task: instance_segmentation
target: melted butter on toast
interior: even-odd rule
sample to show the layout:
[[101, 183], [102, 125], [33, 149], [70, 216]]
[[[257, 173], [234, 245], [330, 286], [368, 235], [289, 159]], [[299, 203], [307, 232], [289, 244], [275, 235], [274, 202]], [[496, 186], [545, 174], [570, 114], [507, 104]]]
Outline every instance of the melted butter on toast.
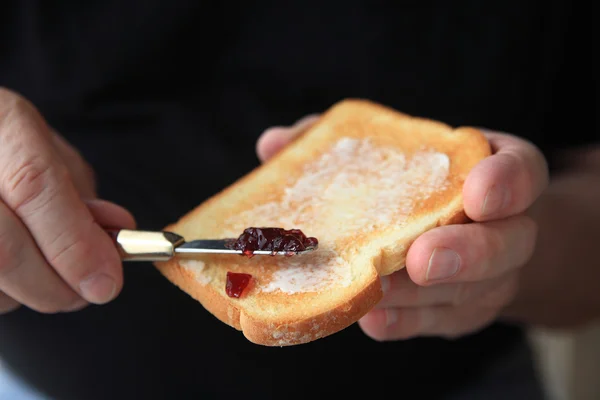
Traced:
[[[285, 257], [259, 256], [249, 259], [238, 256], [230, 267], [250, 266], [258, 274], [257, 290], [268, 293], [275, 292], [290, 294], [322, 291], [333, 285], [350, 286], [353, 279], [353, 272], [343, 254], [344, 244], [375, 231], [403, 225], [417, 204], [446, 186], [451, 162], [447, 155], [433, 150], [423, 149], [405, 154], [397, 148], [374, 143], [370, 138], [356, 138], [342, 137], [317, 158], [305, 164], [300, 172], [281, 184], [281, 195], [275, 200], [253, 205], [244, 211], [232, 216], [225, 221], [225, 237], [237, 237], [246, 227], [253, 226], [291, 228], [301, 229], [305, 234], [319, 238], [319, 250], [301, 256]], [[204, 284], [210, 281], [207, 269], [182, 262], [182, 267], [193, 271], [198, 281]]]

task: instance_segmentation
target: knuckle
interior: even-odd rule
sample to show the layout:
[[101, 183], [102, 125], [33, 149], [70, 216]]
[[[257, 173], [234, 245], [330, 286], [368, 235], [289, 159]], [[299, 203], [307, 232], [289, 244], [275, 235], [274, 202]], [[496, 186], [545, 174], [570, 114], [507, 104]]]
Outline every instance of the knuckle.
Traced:
[[20, 160], [7, 172], [7, 176], [5, 178], [9, 193], [15, 192], [25, 184], [37, 183], [41, 181], [50, 168], [50, 163], [39, 155], [37, 156], [31, 157], [25, 160]]
[[10, 207], [14, 209], [19, 215], [21, 213], [30, 214], [34, 213], [47, 205], [57, 193], [57, 185], [67, 178], [65, 169], [53, 166], [51, 162], [42, 156], [37, 156], [20, 162], [13, 168], [8, 173], [5, 179], [6, 200]]

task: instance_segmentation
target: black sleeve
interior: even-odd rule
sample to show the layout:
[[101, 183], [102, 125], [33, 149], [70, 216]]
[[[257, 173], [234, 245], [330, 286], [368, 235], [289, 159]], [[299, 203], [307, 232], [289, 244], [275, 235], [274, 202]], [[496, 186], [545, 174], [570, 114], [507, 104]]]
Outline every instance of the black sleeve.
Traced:
[[561, 168], [558, 155], [565, 149], [600, 144], [600, 135], [598, 97], [600, 90], [599, 76], [600, 72], [599, 51], [597, 28], [592, 14], [589, 9], [571, 3], [565, 11], [570, 13], [567, 18], [562, 18], [565, 24], [562, 37], [563, 45], [555, 47], [563, 54], [557, 55], [556, 60], [560, 60], [554, 78], [548, 82], [550, 87], [546, 94], [550, 97], [546, 111], [543, 145], [552, 172], [556, 172]]

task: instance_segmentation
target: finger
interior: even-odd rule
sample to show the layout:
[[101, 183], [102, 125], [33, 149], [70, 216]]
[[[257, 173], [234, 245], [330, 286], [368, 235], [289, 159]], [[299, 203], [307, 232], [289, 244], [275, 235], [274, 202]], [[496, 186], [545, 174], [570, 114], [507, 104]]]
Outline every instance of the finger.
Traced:
[[478, 305], [487, 307], [501, 304], [511, 293], [503, 292], [507, 280], [516, 280], [517, 272], [512, 272], [497, 278], [471, 283], [453, 283], [430, 286], [419, 286], [412, 281], [404, 269], [393, 274], [381, 278], [384, 295], [376, 307], [380, 309], [387, 308], [438, 306], [446, 305], [451, 306], [459, 306], [475, 300]]
[[10, 297], [5, 294], [1, 292], [0, 293], [0, 315], [9, 313], [19, 308], [20, 307], [20, 303], [19, 303]]
[[47, 313], [53, 313], [76, 307], [81, 304], [82, 300], [56, 273], [46, 262], [22, 222], [0, 201], [0, 291], [20, 303], [36, 311]]
[[532, 255], [534, 249], [537, 231], [537, 226], [531, 218], [524, 216], [516, 216], [504, 220], [481, 223], [464, 224], [443, 226], [431, 230], [418, 237], [409, 249], [406, 262], [406, 269], [411, 279], [416, 283], [424, 286], [441, 283], [472, 282], [495, 278], [526, 263]]
[[377, 340], [396, 340], [407, 339], [419, 336], [439, 336], [451, 338], [470, 333], [487, 325], [495, 319], [499, 311], [512, 301], [518, 288], [518, 274], [512, 274], [500, 281], [495, 290], [491, 291], [458, 306], [433, 306], [400, 308], [392, 307], [375, 309], [366, 314], [359, 322], [360, 327], [369, 336]]
[[466, 334], [472, 333], [490, 324], [496, 316], [497, 311], [492, 309], [469, 307], [461, 307], [441, 306], [435, 307], [401, 308], [396, 309], [390, 308], [373, 310], [359, 320], [359, 326], [367, 336], [379, 341], [402, 340], [426, 336], [435, 336], [453, 338]]
[[95, 221], [87, 206], [82, 202], [66, 167], [51, 144], [51, 136], [45, 123], [33, 107], [20, 98], [0, 92], [0, 104], [4, 107], [0, 111], [0, 196], [24, 223], [47, 261], [73, 289], [89, 302], [101, 304], [112, 300], [122, 288], [121, 260], [110, 238]]
[[85, 160], [81, 157], [80, 153], [76, 150], [61, 136], [57, 132], [52, 132], [53, 143], [61, 158], [70, 172], [73, 182], [81, 197], [90, 199], [97, 197], [95, 183], [95, 178], [93, 170]]
[[295, 138], [305, 131], [318, 120], [319, 116], [315, 114], [304, 117], [296, 122], [292, 127], [273, 127], [266, 130], [258, 139], [256, 149], [257, 154], [261, 162], [265, 162], [278, 152]]
[[543, 155], [534, 145], [520, 138], [511, 135], [498, 133], [489, 133], [487, 136], [494, 154], [478, 163], [468, 175], [463, 188], [464, 205], [466, 214], [474, 221], [485, 221], [519, 214], [526, 210], [539, 196], [548, 184], [549, 177], [547, 164]]
[[86, 200], [85, 202], [93, 217], [97, 224], [105, 228], [111, 228], [134, 229], [136, 228], [136, 223], [134, 218], [129, 211], [119, 205], [100, 199], [94, 199], [90, 200]]

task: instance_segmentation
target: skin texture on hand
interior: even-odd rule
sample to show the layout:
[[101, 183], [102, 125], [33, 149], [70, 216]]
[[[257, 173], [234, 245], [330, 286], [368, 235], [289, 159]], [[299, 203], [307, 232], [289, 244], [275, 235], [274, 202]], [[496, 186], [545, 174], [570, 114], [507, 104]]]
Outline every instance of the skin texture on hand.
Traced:
[[130, 213], [119, 206], [96, 198], [92, 169], [65, 140], [49, 128], [34, 106], [17, 94], [5, 89], [0, 89], [0, 313], [10, 311], [22, 304], [38, 312], [51, 313], [78, 310], [90, 303], [103, 304], [115, 298], [122, 286], [121, 260], [114, 245], [104, 230], [103, 226], [132, 228], [136, 225]]
[[[358, 322], [366, 334], [377, 340], [397, 340], [420, 336], [436, 336], [453, 338], [479, 330], [498, 318], [503, 309], [512, 302], [518, 291], [520, 270], [532, 257], [537, 237], [537, 224], [525, 213], [547, 187], [549, 180], [547, 164], [540, 151], [532, 144], [513, 135], [496, 132], [485, 132], [493, 151], [492, 155], [479, 163], [467, 177], [463, 190], [465, 212], [474, 223], [438, 227], [423, 234], [412, 244], [407, 255], [406, 268], [381, 279], [384, 295], [380, 303]], [[257, 154], [261, 161], [266, 161], [318, 119], [313, 115], [299, 121], [291, 127], [277, 127], [266, 130], [257, 143]]]

